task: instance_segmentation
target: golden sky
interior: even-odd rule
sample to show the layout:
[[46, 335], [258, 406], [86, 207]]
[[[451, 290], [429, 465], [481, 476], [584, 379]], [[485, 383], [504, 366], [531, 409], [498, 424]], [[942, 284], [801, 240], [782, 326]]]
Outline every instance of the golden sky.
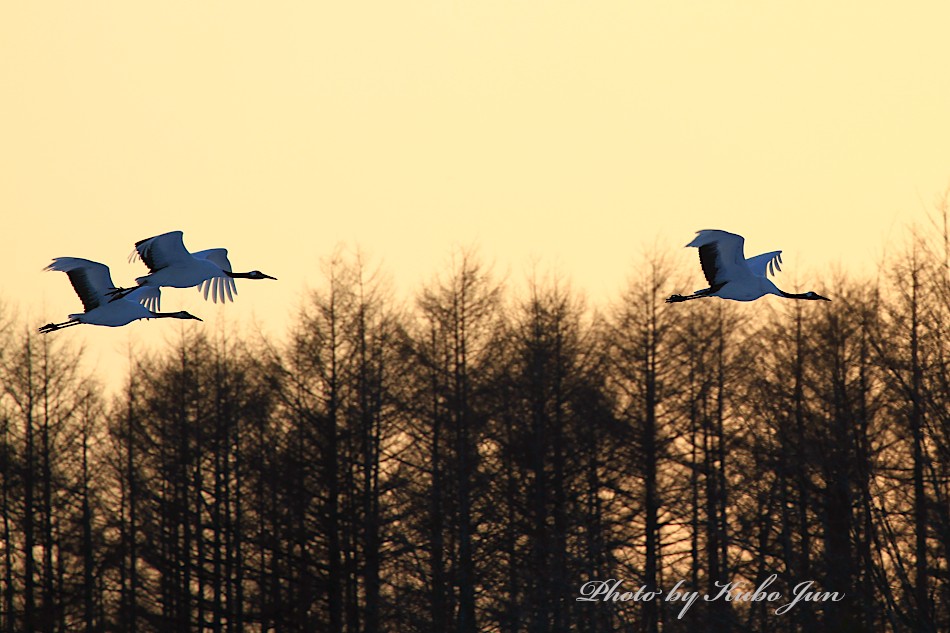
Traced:
[[[393, 276], [397, 290], [407, 296], [444, 267], [453, 245], [475, 245], [496, 270], [519, 284], [536, 261], [542, 270], [555, 270], [599, 303], [616, 298], [643, 250], [656, 244], [695, 268], [689, 291], [704, 285], [693, 251], [681, 248], [699, 228], [722, 228], [746, 235], [747, 255], [782, 248], [786, 269], [814, 279], [834, 265], [857, 272], [874, 264], [891, 237], [912, 220], [922, 218], [950, 183], [950, 2], [678, 2], [546, 0], [309, 1], [18, 2], [2, 0], [0, 18], [0, 299], [38, 326], [81, 309], [65, 275], [40, 270], [55, 256], [82, 256], [107, 263], [121, 285], [146, 272], [143, 264], [125, 261], [134, 241], [179, 228], [191, 250], [227, 246], [235, 270], [261, 269], [280, 281], [238, 281], [240, 298], [224, 308], [201, 301], [194, 290], [166, 290], [162, 308], [191, 310], [211, 329], [252, 322], [269, 334], [283, 334], [307, 287], [319, 284], [321, 260], [339, 244], [360, 246]], [[113, 372], [129, 348], [174, 335], [178, 324], [147, 321], [116, 330], [84, 326], [56, 334], [85, 343], [93, 361]], [[797, 291], [788, 272], [778, 276], [778, 286]]]

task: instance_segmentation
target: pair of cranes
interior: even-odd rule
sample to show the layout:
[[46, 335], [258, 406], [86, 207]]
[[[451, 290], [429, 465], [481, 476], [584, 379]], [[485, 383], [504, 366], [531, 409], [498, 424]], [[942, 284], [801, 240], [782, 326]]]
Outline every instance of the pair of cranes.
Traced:
[[[246, 273], [232, 273], [226, 249], [220, 248], [191, 253], [184, 247], [181, 231], [174, 231], [138, 242], [129, 260], [138, 256], [148, 267], [151, 273], [136, 279], [137, 287], [119, 288], [114, 286], [107, 266], [85, 259], [69, 257], [57, 258], [45, 269], [66, 272], [84, 307], [85, 312], [69, 315], [69, 320], [58, 324], [50, 323], [39, 329], [44, 333], [83, 323], [107, 326], [121, 326], [139, 319], [159, 318], [200, 319], [184, 311], [167, 313], [159, 311], [161, 286], [183, 288], [199, 286], [206, 300], [210, 291], [214, 301], [227, 299], [232, 300], [236, 290], [234, 278], [276, 279], [256, 270]], [[701, 230], [686, 247], [698, 247], [701, 267], [710, 286], [686, 296], [675, 294], [666, 299], [667, 304], [702, 298], [715, 297], [738, 301], [752, 301], [771, 294], [790, 299], [831, 301], [815, 292], [789, 293], [779, 289], [767, 276], [781, 270], [781, 251], [768, 252], [746, 259], [744, 255], [744, 237], [721, 230]]]
[[115, 287], [108, 267], [101, 263], [77, 257], [57, 257], [44, 270], [65, 272], [83, 305], [84, 312], [68, 315], [68, 320], [61, 323], [50, 323], [38, 329], [43, 334], [84, 323], [112, 327], [123, 326], [136, 320], [156, 318], [201, 319], [185, 311], [171, 312], [160, 312], [160, 290], [162, 286], [180, 288], [198, 286], [207, 300], [210, 291], [213, 301], [232, 300], [237, 291], [234, 279], [238, 278], [255, 279], [276, 279], [257, 270], [245, 273], [233, 273], [225, 248], [209, 249], [193, 253], [184, 248], [182, 231], [173, 231], [137, 242], [129, 261], [140, 258], [150, 270], [149, 274], [135, 279], [137, 286], [126, 288]]

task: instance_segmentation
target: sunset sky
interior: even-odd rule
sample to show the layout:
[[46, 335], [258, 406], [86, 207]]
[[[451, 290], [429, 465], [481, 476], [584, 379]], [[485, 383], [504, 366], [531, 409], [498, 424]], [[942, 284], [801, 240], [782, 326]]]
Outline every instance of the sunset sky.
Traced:
[[[908, 224], [923, 220], [950, 182], [950, 3], [565, 1], [559, 0], [301, 1], [4, 2], [0, 12], [0, 301], [36, 327], [82, 309], [64, 274], [41, 272], [56, 255], [85, 257], [109, 264], [116, 282], [127, 285], [146, 268], [125, 260], [137, 240], [179, 228], [191, 250], [227, 246], [235, 270], [261, 269], [280, 281], [238, 281], [239, 298], [223, 308], [201, 300], [195, 290], [166, 290], [162, 308], [192, 310], [210, 329], [240, 326], [280, 337], [310, 288], [320, 283], [320, 262], [338, 245], [360, 247], [392, 277], [398, 294], [408, 298], [447, 264], [453, 246], [473, 246], [517, 287], [533, 266], [558, 272], [597, 305], [616, 298], [643, 251], [657, 246], [693, 270], [688, 291], [704, 286], [694, 251], [682, 248], [699, 228], [722, 228], [746, 235], [748, 255], [781, 248], [786, 265], [776, 282], [792, 292], [805, 279], [821, 292], [821, 274], [836, 267], [856, 273], [871, 266]], [[54, 334], [80, 341], [105, 377], [123, 371], [129, 347], [146, 348], [173, 339], [179, 324], [156, 320], [113, 329], [84, 326]]]

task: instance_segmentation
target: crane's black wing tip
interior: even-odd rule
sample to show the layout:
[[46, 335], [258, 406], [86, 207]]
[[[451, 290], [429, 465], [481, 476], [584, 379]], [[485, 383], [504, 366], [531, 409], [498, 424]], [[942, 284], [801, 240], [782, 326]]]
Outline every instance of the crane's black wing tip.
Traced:
[[715, 284], [718, 271], [718, 266], [717, 262], [719, 255], [719, 251], [715, 241], [701, 246], [698, 248], [701, 266], [705, 277], [711, 287]]

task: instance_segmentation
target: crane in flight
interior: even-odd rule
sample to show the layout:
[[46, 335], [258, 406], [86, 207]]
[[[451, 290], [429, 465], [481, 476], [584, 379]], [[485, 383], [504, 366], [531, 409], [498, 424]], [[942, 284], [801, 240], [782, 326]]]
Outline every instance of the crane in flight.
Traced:
[[142, 287], [134, 289], [124, 297], [116, 299], [109, 294], [115, 289], [109, 269], [106, 265], [82, 258], [68, 257], [57, 257], [44, 270], [65, 272], [84, 307], [84, 312], [68, 315], [68, 320], [61, 323], [50, 323], [39, 328], [39, 332], [46, 333], [80, 324], [86, 324], [113, 327], [123, 326], [135, 320], [156, 318], [201, 319], [185, 311], [166, 313], [156, 311], [146, 306], [153, 306], [157, 309], [160, 290], [156, 287]]
[[[277, 279], [258, 270], [242, 273], [232, 272], [226, 249], [222, 248], [209, 249], [192, 253], [183, 245], [183, 231], [173, 231], [136, 242], [130, 261], [140, 258], [150, 270], [149, 274], [135, 279], [138, 286], [187, 288], [197, 285], [207, 299], [210, 291], [214, 302], [232, 300], [237, 291], [234, 279], [240, 278], [255, 279]], [[111, 292], [113, 299], [125, 298], [136, 288], [117, 288]]]
[[717, 297], [738, 301], [752, 301], [769, 294], [791, 299], [831, 301], [812, 291], [801, 293], [788, 293], [778, 288], [767, 276], [781, 270], [781, 251], [767, 252], [748, 259], [744, 256], [744, 240], [742, 236], [721, 230], [701, 230], [686, 247], [697, 247], [703, 272], [709, 284], [708, 288], [695, 291], [692, 295], [671, 295], [665, 302], [672, 303], [708, 297]]

